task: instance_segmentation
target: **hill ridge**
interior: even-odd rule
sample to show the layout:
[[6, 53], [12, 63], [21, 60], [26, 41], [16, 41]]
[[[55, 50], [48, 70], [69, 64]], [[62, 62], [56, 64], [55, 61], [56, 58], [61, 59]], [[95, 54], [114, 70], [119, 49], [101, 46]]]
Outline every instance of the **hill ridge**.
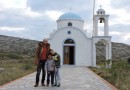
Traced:
[[[39, 41], [34, 40], [26, 39], [23, 38], [10, 36], [0, 35], [0, 52], [11, 52], [21, 54], [32, 56], [36, 55], [35, 54], [35, 52], [37, 45]], [[130, 45], [129, 45], [122, 43], [118, 43], [112, 42], [112, 58], [115, 59], [124, 59], [122, 60], [129, 58], [130, 54]], [[96, 46], [97, 52], [96, 50], [97, 54], [97, 58], [100, 59], [104, 59], [105, 57], [105, 48], [102, 43], [98, 43]]]

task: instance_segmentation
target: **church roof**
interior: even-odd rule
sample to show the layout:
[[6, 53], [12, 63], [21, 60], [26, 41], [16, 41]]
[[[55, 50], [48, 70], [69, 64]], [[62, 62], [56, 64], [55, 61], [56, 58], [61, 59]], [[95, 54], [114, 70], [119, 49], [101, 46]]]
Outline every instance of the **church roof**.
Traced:
[[64, 14], [60, 16], [58, 20], [73, 19], [78, 20], [82, 20], [82, 18], [78, 15], [74, 13], [70, 12], [66, 13], [64, 13]]

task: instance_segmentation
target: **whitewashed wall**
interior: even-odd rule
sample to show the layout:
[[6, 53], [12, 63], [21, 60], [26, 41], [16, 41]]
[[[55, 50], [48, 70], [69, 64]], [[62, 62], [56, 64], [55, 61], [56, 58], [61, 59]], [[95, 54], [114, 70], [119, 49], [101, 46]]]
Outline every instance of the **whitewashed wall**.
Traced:
[[70, 22], [74, 25], [71, 26], [79, 29], [82, 30], [83, 30], [84, 23], [85, 22], [81, 20], [77, 20], [69, 19], [71, 20], [66, 19], [68, 20], [58, 20], [57, 23], [57, 28], [58, 30], [68, 26], [68, 22]]
[[[67, 28], [61, 29], [56, 31], [51, 37], [49, 40], [50, 45], [51, 43], [51, 48], [53, 49], [61, 55], [61, 64], [63, 64], [63, 44], [66, 39], [70, 38], [74, 40], [75, 42], [75, 65], [82, 66], [92, 66], [92, 44], [91, 46], [92, 42], [92, 39], [87, 38], [87, 37], [81, 30], [69, 27]], [[71, 34], [66, 33], [69, 31], [71, 31]]]

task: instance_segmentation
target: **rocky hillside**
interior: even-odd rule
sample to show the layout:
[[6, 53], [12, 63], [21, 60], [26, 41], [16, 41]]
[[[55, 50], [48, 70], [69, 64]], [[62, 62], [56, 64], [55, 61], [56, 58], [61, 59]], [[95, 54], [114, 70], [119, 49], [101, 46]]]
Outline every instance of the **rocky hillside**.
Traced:
[[36, 47], [38, 42], [38, 41], [31, 40], [19, 38], [7, 36], [0, 35], [0, 54], [3, 53], [1, 54], [5, 53], [9, 53], [13, 54], [14, 53], [20, 55], [34, 56]]
[[[122, 43], [118, 43], [112, 42], [112, 56], [113, 60], [121, 60], [119, 59], [123, 60], [127, 60], [130, 56], [130, 45], [127, 45]], [[97, 58], [100, 59], [104, 59], [105, 57], [105, 45], [104, 47], [103, 43], [99, 43], [96, 45], [97, 51]]]
[[[38, 41], [25, 39], [13, 37], [0, 35], [0, 54], [4, 52], [13, 53], [19, 54], [22, 55], [34, 56], [35, 54], [35, 50], [38, 43]], [[129, 56], [130, 58], [130, 45], [128, 45], [120, 43], [112, 43], [112, 52], [113, 56], [112, 54], [113, 59], [121, 59], [123, 60], [128, 58]], [[102, 43], [98, 43], [97, 46], [97, 58], [100, 59], [104, 59], [105, 57], [105, 48], [103, 44]]]

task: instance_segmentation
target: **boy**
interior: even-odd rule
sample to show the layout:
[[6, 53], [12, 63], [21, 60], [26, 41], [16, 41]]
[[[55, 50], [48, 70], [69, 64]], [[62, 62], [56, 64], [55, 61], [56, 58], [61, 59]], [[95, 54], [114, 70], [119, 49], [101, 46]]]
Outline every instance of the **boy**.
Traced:
[[54, 86], [60, 87], [60, 76], [59, 72], [60, 64], [60, 56], [56, 51], [55, 53], [53, 49], [50, 49], [49, 51], [53, 57], [53, 59], [55, 62], [55, 75], [54, 73], [55, 77], [55, 82]]
[[52, 58], [51, 53], [50, 55], [49, 53], [48, 58], [45, 64], [45, 69], [47, 72], [47, 86], [49, 86], [50, 80], [50, 75], [51, 77], [51, 84], [53, 88], [54, 84], [54, 75], [55, 67], [55, 63], [53, 59]]

